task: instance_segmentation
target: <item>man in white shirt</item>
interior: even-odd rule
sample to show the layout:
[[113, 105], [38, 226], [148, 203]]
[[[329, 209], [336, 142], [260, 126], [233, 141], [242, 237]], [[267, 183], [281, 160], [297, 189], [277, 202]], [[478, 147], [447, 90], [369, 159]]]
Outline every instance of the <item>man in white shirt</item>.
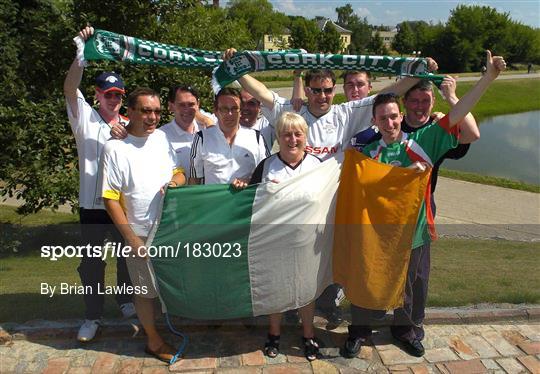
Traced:
[[164, 133], [156, 130], [161, 113], [159, 94], [148, 88], [138, 88], [131, 93], [127, 100], [128, 111], [131, 121], [127, 127], [128, 135], [123, 139], [111, 139], [104, 147], [100, 172], [102, 173], [102, 194], [107, 211], [131, 250], [126, 259], [128, 270], [133, 286], [132, 291], [137, 315], [146, 333], [147, 341], [145, 352], [161, 360], [169, 362], [176, 352], [164, 341], [155, 328], [155, 319], [154, 302], [158, 295], [152, 281], [145, 244], [151, 228], [157, 217], [161, 198], [160, 189], [167, 183], [178, 185], [186, 183], [183, 171], [178, 165], [175, 153]]
[[260, 131], [265, 141], [267, 148], [271, 150], [275, 139], [275, 135], [273, 129], [269, 124], [268, 120], [261, 114], [261, 103], [245, 90], [241, 90], [241, 107], [240, 126]]
[[[83, 69], [75, 58], [63, 83], [69, 121], [76, 141], [79, 161], [79, 214], [84, 245], [103, 246], [108, 230], [116, 243], [122, 239], [114, 227], [105, 209], [98, 186], [98, 165], [105, 142], [109, 139], [111, 126], [116, 125], [123, 127], [129, 122], [128, 118], [119, 114], [125, 92], [123, 81], [117, 73], [105, 72], [99, 75], [96, 80], [95, 96], [100, 105], [97, 110], [91, 107], [86, 101], [79, 88], [82, 79]], [[103, 313], [104, 295], [97, 292], [104, 289], [105, 263], [100, 257], [84, 256], [78, 269], [83, 287], [92, 291], [84, 293], [85, 309], [85, 320], [78, 333], [78, 340], [84, 342], [92, 340], [98, 330]], [[131, 284], [124, 258], [117, 258], [117, 284], [120, 290]], [[127, 318], [134, 316], [135, 312], [131, 295], [117, 294], [116, 300], [120, 306], [123, 315]], [[93, 28], [87, 27], [79, 32], [78, 36], [85, 40], [93, 34]]]
[[190, 162], [190, 151], [194, 136], [200, 129], [212, 124], [213, 120], [200, 112], [199, 92], [196, 89], [188, 85], [179, 85], [169, 89], [168, 104], [169, 109], [174, 115], [173, 120], [159, 129], [165, 133], [175, 151], [181, 167], [185, 170], [189, 170]]
[[191, 151], [190, 175], [189, 184], [229, 184], [237, 180], [241, 180], [247, 183], [258, 163], [269, 155], [263, 138], [258, 131], [240, 126], [241, 97], [239, 90], [226, 87], [217, 94], [214, 103], [214, 111], [218, 120], [218, 124], [198, 132], [195, 136]]

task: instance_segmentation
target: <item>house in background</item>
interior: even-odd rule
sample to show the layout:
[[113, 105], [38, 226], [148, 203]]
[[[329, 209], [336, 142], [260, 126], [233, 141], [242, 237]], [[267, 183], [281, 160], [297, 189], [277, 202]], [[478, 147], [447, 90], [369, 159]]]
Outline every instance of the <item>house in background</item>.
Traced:
[[392, 50], [392, 44], [394, 40], [394, 39], [398, 32], [397, 28], [390, 31], [386, 31], [374, 30], [372, 32], [372, 37], [374, 37], [378, 31], [380, 37], [382, 40], [385, 46], [388, 50]]
[[278, 51], [286, 49], [289, 49], [289, 39], [291, 35], [290, 30], [284, 27], [282, 34], [278, 35], [265, 34], [263, 38], [263, 44], [261, 49], [259, 45], [258, 49], [268, 51]]
[[[291, 35], [289, 30], [285, 28], [281, 35], [275, 35], [265, 34], [263, 38], [263, 42], [258, 49], [268, 51], [277, 51], [291, 48], [289, 45], [289, 40]], [[342, 44], [342, 49], [339, 53], [348, 53], [351, 40], [352, 31], [346, 29], [338, 25], [332, 21], [328, 19], [324, 19], [322, 20], [318, 20], [317, 23], [319, 30], [323, 30], [329, 22], [334, 26], [340, 35], [341, 40]]]
[[322, 32], [329, 22], [337, 30], [340, 35], [341, 42], [342, 48], [339, 53], [346, 54], [349, 52], [349, 48], [351, 41], [352, 31], [346, 29], [338, 25], [331, 20], [327, 19], [317, 20], [317, 25], [319, 30]]

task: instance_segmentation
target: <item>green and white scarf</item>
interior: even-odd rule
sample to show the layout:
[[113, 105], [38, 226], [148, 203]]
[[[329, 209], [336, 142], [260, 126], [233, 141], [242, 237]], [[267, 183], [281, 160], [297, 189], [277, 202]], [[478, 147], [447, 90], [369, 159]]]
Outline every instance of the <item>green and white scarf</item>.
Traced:
[[432, 80], [438, 87], [444, 77], [427, 73], [427, 61], [421, 58], [357, 55], [319, 54], [307, 53], [297, 50], [273, 52], [259, 51], [245, 51], [236, 53], [231, 59], [225, 62], [221, 58], [222, 52], [189, 48], [154, 42], [114, 33], [108, 31], [96, 29], [93, 35], [84, 43], [80, 37], [73, 38], [78, 48], [77, 56], [82, 67], [90, 60], [109, 60], [124, 61], [132, 63], [158, 65], [185, 68], [213, 69], [212, 85], [215, 92], [246, 74], [254, 71], [325, 68], [343, 70], [363, 70], [388, 73], [403, 76], [411, 76]]

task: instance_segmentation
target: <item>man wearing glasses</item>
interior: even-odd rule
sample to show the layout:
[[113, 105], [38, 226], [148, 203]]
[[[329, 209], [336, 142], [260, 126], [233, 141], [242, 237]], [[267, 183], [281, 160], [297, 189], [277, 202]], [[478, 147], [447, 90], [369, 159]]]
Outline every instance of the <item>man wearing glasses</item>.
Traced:
[[154, 302], [158, 295], [153, 283], [148, 264], [149, 259], [146, 252], [145, 243], [153, 224], [157, 218], [164, 185], [168, 184], [174, 186], [185, 184], [184, 172], [178, 165], [176, 155], [165, 134], [156, 130], [161, 114], [159, 95], [149, 88], [138, 88], [130, 94], [127, 101], [128, 113], [131, 120], [126, 129], [128, 134], [125, 139], [110, 139], [104, 147], [100, 169], [102, 183], [101, 190], [106, 209], [115, 225], [131, 250], [127, 255], [126, 262], [133, 286], [131, 290], [137, 314], [147, 336], [147, 344], [145, 352], [161, 360], [169, 362], [175, 353], [174, 349], [165, 342], [156, 330], [155, 319]]
[[[104, 144], [110, 137], [111, 126], [119, 124], [125, 126], [129, 119], [119, 114], [125, 90], [123, 81], [117, 73], [105, 72], [96, 77], [95, 95], [100, 107], [96, 110], [90, 106], [79, 89], [83, 73], [83, 69], [75, 58], [69, 69], [64, 84], [64, 91], [69, 121], [76, 141], [79, 160], [79, 214], [84, 245], [103, 246], [107, 231], [111, 232], [114, 242], [121, 242], [121, 237], [114, 227], [105, 209], [98, 186], [98, 166]], [[78, 271], [85, 290], [92, 290], [84, 295], [85, 309], [85, 320], [78, 333], [78, 340], [84, 342], [92, 340], [98, 330], [103, 313], [104, 295], [98, 293], [98, 289], [104, 290], [105, 262], [99, 257], [86, 256], [82, 258]], [[135, 316], [135, 311], [131, 296], [126, 294], [117, 294], [116, 298], [125, 319]], [[131, 285], [124, 258], [117, 258], [117, 286], [122, 287]], [[85, 40], [93, 34], [93, 28], [87, 27], [79, 32], [78, 36]]]
[[234, 182], [247, 183], [259, 162], [269, 155], [265, 142], [259, 131], [240, 126], [241, 97], [239, 89], [225, 87], [217, 94], [214, 103], [214, 112], [218, 120], [217, 126], [213, 126], [200, 131], [195, 135], [191, 151], [190, 175], [189, 184], [229, 184]]

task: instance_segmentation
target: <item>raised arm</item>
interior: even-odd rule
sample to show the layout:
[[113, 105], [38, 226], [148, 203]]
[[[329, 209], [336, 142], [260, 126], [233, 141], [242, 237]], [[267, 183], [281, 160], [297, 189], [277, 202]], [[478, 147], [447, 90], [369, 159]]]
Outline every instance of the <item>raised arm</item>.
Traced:
[[449, 112], [449, 118], [450, 126], [454, 126], [464, 118], [476, 104], [492, 82], [494, 80], [495, 80], [501, 71], [505, 70], [506, 64], [502, 56], [492, 56], [489, 50], [485, 52], [487, 57], [486, 66], [486, 73], [477, 82], [473, 87], [473, 88], [466, 93]]
[[[256, 79], [246, 74], [237, 80], [245, 90], [259, 101], [263, 105], [269, 109], [273, 109], [273, 96], [271, 91], [262, 83]], [[224, 61], [228, 61], [236, 52], [236, 49], [232, 48], [228, 48], [224, 53], [223, 58]]]
[[[465, 117], [462, 122], [460, 126], [460, 135], [459, 142], [462, 144], [469, 144], [479, 139], [480, 137], [480, 132], [477, 125], [476, 121], [473, 115], [469, 112]], [[448, 75], [444, 79], [440, 87], [440, 89], [445, 99], [452, 109], [456, 105], [459, 100], [456, 94], [456, 79]]]
[[[407, 77], [401, 79], [397, 82], [393, 84], [382, 89], [379, 93], [384, 94], [393, 93], [399, 96], [403, 95], [419, 81], [419, 78]], [[438, 70], [438, 66], [435, 60], [428, 57], [426, 60], [428, 67], [428, 72], [433, 72]]]
[[[81, 82], [84, 68], [79, 65], [77, 59], [74, 59], [69, 69], [64, 82], [64, 95], [73, 115], [76, 119], [78, 117], [77, 94], [77, 90]], [[78, 33], [78, 36], [82, 38], [85, 42], [94, 32], [94, 28], [87, 26]]]
[[303, 72], [300, 70], [295, 70], [293, 74], [294, 74], [293, 90], [291, 99], [291, 103], [293, 108], [296, 112], [300, 111], [304, 103], [305, 97], [304, 92]]

